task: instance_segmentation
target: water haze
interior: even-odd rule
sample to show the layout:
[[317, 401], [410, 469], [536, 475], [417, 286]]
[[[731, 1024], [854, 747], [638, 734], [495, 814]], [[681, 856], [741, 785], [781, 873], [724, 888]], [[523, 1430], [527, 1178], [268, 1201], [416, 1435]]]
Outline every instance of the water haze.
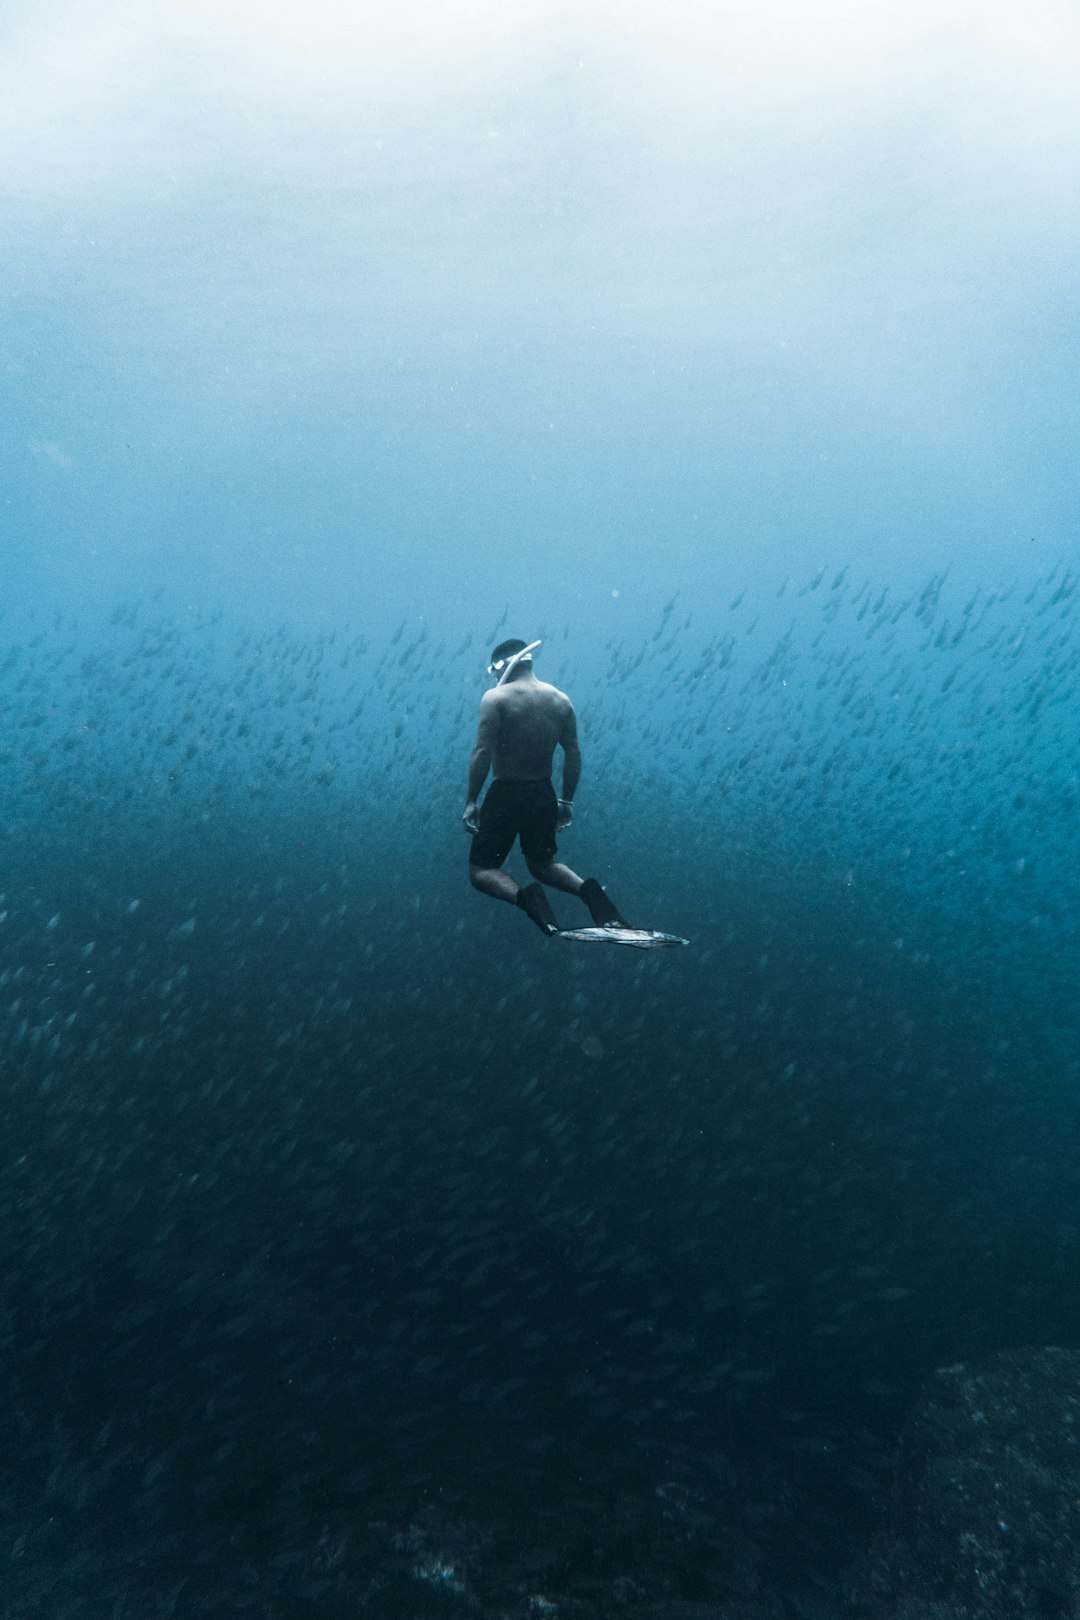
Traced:
[[1067, 470], [1076, 428], [1069, 290], [1076, 232], [1075, 21], [1066, 7], [794, 6], [424, 6], [216, 6], [13, 6], [5, 26], [3, 142], [7, 479], [5, 573], [20, 599], [81, 600], [166, 588], [179, 604], [243, 600], [248, 613], [326, 621], [360, 605], [471, 620], [496, 610], [604, 613], [617, 589], [625, 616], [679, 587], [715, 609], [727, 589], [829, 561], [908, 580], [950, 558], [974, 576], [1041, 570], [1073, 548], [1077, 498]]

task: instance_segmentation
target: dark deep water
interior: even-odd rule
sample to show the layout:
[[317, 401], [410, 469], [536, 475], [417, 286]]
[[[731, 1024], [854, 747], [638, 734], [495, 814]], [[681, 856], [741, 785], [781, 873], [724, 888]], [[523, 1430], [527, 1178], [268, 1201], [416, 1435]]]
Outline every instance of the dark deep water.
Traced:
[[[1032, 588], [961, 594], [935, 579], [906, 601], [833, 572], [704, 626], [677, 604], [640, 643], [592, 649], [549, 629], [538, 673], [568, 686], [581, 716], [586, 769], [564, 857], [605, 880], [630, 919], [687, 934], [689, 949], [646, 956], [542, 941], [522, 917], [469, 891], [459, 817], [487, 639], [440, 647], [415, 628], [369, 646], [355, 627], [311, 639], [127, 606], [110, 623], [5, 625], [0, 684], [8, 832], [0, 927], [0, 1039], [7, 1101], [2, 1200], [5, 1616], [676, 1614], [753, 1597], [762, 1613], [836, 1614], [842, 1571], [869, 1536], [900, 1422], [933, 1368], [1015, 1346], [1079, 1342], [1075, 815], [1080, 787], [1074, 575], [1059, 569]], [[702, 1500], [727, 1504], [730, 1546], [704, 1553], [685, 1528]]]

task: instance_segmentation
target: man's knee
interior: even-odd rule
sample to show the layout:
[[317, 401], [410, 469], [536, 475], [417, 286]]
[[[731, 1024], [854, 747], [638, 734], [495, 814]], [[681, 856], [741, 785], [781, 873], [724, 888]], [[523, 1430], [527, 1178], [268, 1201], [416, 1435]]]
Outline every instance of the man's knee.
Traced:
[[552, 862], [546, 859], [542, 860], [535, 858], [526, 859], [526, 864], [532, 877], [538, 881], [543, 882]]
[[487, 881], [498, 872], [499, 868], [470, 865], [469, 870], [469, 876], [470, 882], [474, 888], [483, 890]]

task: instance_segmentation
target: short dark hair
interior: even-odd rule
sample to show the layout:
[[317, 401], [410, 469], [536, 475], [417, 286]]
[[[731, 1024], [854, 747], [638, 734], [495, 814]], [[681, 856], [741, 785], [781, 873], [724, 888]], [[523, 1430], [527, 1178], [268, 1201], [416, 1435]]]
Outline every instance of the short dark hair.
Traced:
[[515, 654], [524, 650], [528, 644], [522, 639], [511, 638], [500, 643], [493, 651], [491, 658], [492, 666], [502, 661], [510, 658]]

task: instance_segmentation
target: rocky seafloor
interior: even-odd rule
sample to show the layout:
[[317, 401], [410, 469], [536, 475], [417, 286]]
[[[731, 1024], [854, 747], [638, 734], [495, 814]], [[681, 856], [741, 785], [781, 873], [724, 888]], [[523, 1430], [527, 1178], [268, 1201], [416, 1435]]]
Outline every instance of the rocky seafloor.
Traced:
[[[227, 1517], [183, 1537], [170, 1527], [166, 1469], [95, 1479], [92, 1466], [75, 1472], [56, 1435], [52, 1473], [35, 1503], [34, 1482], [49, 1459], [32, 1440], [20, 1471], [16, 1442], [0, 1500], [6, 1543], [2, 1612], [6, 1620], [252, 1615], [268, 1620], [340, 1620], [368, 1615], [403, 1620], [838, 1620], [1065, 1620], [1080, 1613], [1080, 1352], [1050, 1348], [1012, 1351], [940, 1370], [929, 1380], [892, 1448], [863, 1434], [806, 1440], [787, 1456], [732, 1458], [698, 1446], [671, 1455], [664, 1479], [591, 1494], [572, 1479], [529, 1509], [508, 1495], [502, 1504], [463, 1480], [440, 1491], [385, 1493], [380, 1500], [320, 1502], [318, 1477], [292, 1482], [293, 1510], [282, 1507], [276, 1536], [259, 1549], [244, 1543]], [[17, 1414], [8, 1413], [8, 1440], [17, 1432]]]

